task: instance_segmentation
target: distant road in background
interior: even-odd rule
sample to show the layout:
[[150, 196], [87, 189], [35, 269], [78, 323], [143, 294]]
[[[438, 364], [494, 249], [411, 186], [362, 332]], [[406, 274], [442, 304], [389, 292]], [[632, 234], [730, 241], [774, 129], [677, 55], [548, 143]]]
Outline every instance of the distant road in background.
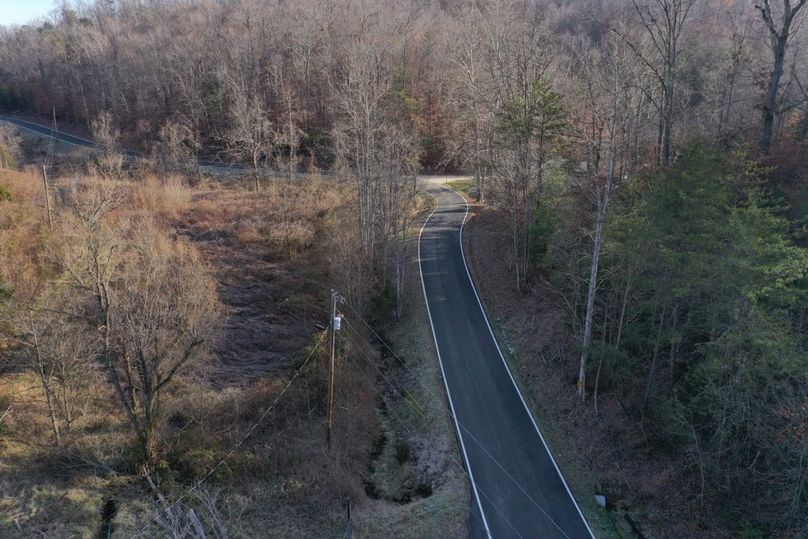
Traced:
[[[551, 454], [505, 362], [476, 292], [462, 251], [462, 231], [468, 209], [464, 199], [456, 192], [442, 185], [439, 178], [423, 177], [419, 182], [438, 199], [436, 210], [425, 222], [419, 238], [419, 261], [423, 288], [445, 385], [474, 496], [473, 516], [470, 528], [474, 537], [508, 538], [512, 537], [586, 539], [593, 535]], [[93, 149], [102, 149], [92, 141], [25, 120], [1, 115], [0, 120], [26, 130], [76, 146]], [[216, 169], [244, 169], [244, 166], [212, 161], [197, 161], [198, 166]], [[126, 156], [141, 157], [138, 152], [125, 151]]]
[[0, 121], [4, 121], [13, 125], [44, 136], [51, 137], [66, 143], [87, 148], [96, 148], [96, 146], [92, 141], [66, 133], [54, 130], [50, 127], [24, 120], [2, 115], [0, 115]]
[[585, 539], [593, 535], [552, 456], [503, 358], [471, 279], [462, 250], [462, 230], [469, 206], [457, 192], [441, 185], [438, 178], [423, 178], [421, 183], [437, 200], [437, 208], [424, 224], [419, 241], [419, 258], [424, 294], [444, 380], [474, 495], [471, 527], [472, 537], [515, 538], [552, 538]]
[[[103, 149], [91, 140], [69, 134], [59, 130], [55, 130], [51, 127], [33, 122], [3, 115], [0, 115], [0, 121], [4, 121], [17, 127], [39, 135], [46, 136], [71, 145], [92, 149]], [[245, 170], [245, 166], [238, 164], [232, 164], [219, 161], [199, 160], [195, 163], [201, 167], [206, 168], [236, 170]], [[143, 157], [141, 153], [130, 150], [123, 150], [122, 153], [127, 156], [133, 158]]]

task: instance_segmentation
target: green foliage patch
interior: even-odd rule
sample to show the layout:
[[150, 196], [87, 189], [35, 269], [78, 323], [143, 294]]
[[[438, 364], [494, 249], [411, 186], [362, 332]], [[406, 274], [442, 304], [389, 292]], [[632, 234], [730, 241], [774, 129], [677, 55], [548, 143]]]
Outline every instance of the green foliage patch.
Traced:
[[[762, 186], [766, 185], [762, 170], [743, 154], [722, 154], [698, 142], [685, 149], [675, 165], [637, 177], [623, 186], [607, 221], [594, 344], [591, 350], [589, 384], [598, 382], [600, 391], [613, 391], [640, 422], [656, 449], [681, 454], [695, 494], [708, 498], [732, 526], [740, 526], [740, 515], [748, 520], [743, 534], [755, 529], [777, 534], [804, 527], [808, 495], [805, 479], [805, 457], [808, 445], [804, 432], [808, 414], [808, 251], [796, 244], [787, 215]], [[579, 282], [584, 282], [588, 264], [585, 259], [577, 268]], [[551, 242], [550, 252], [557, 255], [561, 250]]]

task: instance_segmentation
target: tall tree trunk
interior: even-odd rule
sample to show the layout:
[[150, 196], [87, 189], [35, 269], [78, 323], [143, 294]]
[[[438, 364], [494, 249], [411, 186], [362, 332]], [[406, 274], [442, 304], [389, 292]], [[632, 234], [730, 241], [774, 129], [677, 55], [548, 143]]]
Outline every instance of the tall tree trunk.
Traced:
[[595, 416], [598, 417], [598, 398], [599, 384], [603, 363], [607, 332], [608, 328], [608, 316], [610, 309], [609, 301], [608, 300], [609, 296], [607, 296], [607, 301], [604, 310], [604, 321], [601, 333], [601, 345], [600, 350], [601, 352], [598, 359], [598, 363], [593, 391], [593, 401]]
[[288, 130], [289, 157], [287, 171], [287, 185], [283, 185], [281, 191], [282, 208], [285, 228], [285, 241], [288, 259], [292, 259], [291, 234], [291, 219], [289, 202], [288, 198], [290, 189], [293, 182], [295, 170], [297, 144], [295, 138], [295, 134], [292, 111], [292, 102], [290, 92], [286, 93], [288, 120], [287, 126]]
[[516, 284], [517, 291], [521, 291], [521, 273], [519, 257], [520, 252], [519, 247], [519, 227], [517, 209], [511, 210], [512, 216], [513, 244], [513, 249]]
[[671, 315], [672, 328], [671, 331], [671, 341], [669, 345], [669, 382], [671, 387], [674, 387], [675, 373], [675, 365], [678, 348], [677, 324], [678, 326], [678, 305], [674, 304]]
[[257, 192], [260, 188], [259, 169], [259, 159], [258, 150], [254, 150], [253, 155], [253, 172], [254, 188]]
[[[664, 113], [661, 109], [657, 129], [657, 144], [656, 148], [657, 156], [657, 161], [660, 166], [663, 162], [662, 151], [664, 136]], [[664, 105], [661, 106], [664, 108]]]
[[140, 434], [142, 432], [141, 425], [134, 408], [135, 401], [128, 400], [116, 368], [113, 362], [112, 353], [112, 345], [110, 331], [110, 315], [108, 309], [108, 302], [100, 298], [100, 303], [105, 306], [104, 319], [104, 324], [101, 329], [103, 346], [102, 351], [106, 368], [111, 380], [116, 393], [124, 409], [127, 416], [135, 431]]
[[522, 250], [521, 259], [522, 269], [521, 284], [526, 285], [528, 277], [529, 267], [529, 254], [530, 232], [530, 205], [528, 192], [527, 191], [523, 193], [523, 220], [522, 243]]
[[659, 320], [652, 358], [651, 364], [641, 407], [641, 427], [644, 422], [645, 411], [650, 397], [654, 379], [656, 374], [657, 362], [662, 339], [662, 332], [666, 316], [667, 306], [664, 305]]
[[598, 270], [603, 236], [603, 229], [616, 162], [616, 107], [609, 121], [609, 133], [610, 137], [608, 155], [608, 166], [605, 184], [602, 191], [598, 186], [600, 179], [596, 168], [595, 172], [596, 191], [598, 195], [598, 211], [595, 226], [595, 235], [591, 262], [584, 327], [578, 385], [578, 394], [582, 400], [586, 400], [586, 372], [589, 349], [591, 342], [595, 300], [596, 298]]
[[773, 54], [773, 64], [763, 108], [763, 123], [760, 141], [761, 148], [766, 152], [770, 150], [773, 139], [774, 126], [777, 112], [777, 98], [783, 73], [788, 42], [793, 21], [799, 12], [806, 4], [808, 0], [799, 0], [797, 4], [792, 7], [791, 0], [783, 0], [783, 9], [780, 27], [776, 27], [771, 6], [769, 0], [763, 0], [761, 4], [754, 7], [759, 10], [769, 32], [770, 42]]
[[143, 411], [144, 415], [143, 422], [142, 440], [144, 447], [144, 452], [147, 464], [151, 465], [156, 463], [159, 453], [155, 418], [157, 415], [154, 409], [157, 405], [155, 401], [156, 397], [150, 384], [144, 384], [144, 394]]
[[54, 432], [56, 445], [61, 445], [61, 433], [56, 415], [54, 401], [50, 385], [46, 378], [44, 373], [40, 371], [40, 378], [45, 396], [50, 419], [53, 432]]
[[664, 93], [664, 108], [662, 126], [662, 132], [660, 154], [660, 161], [663, 166], [668, 166], [671, 161], [671, 150], [673, 125], [674, 105], [673, 99], [675, 88], [675, 71], [669, 75], [666, 89]]
[[622, 298], [620, 314], [618, 322], [616, 339], [615, 340], [615, 346], [619, 348], [621, 341], [627, 305], [631, 287], [631, 274], [627, 278]]
[[774, 54], [774, 64], [770, 77], [769, 84], [764, 103], [763, 110], [763, 126], [760, 140], [760, 144], [763, 149], [768, 152], [771, 147], [777, 106], [777, 98], [784, 68], [787, 37], [779, 37], [773, 40]]
[[61, 445], [61, 435], [58, 420], [56, 416], [55, 405], [50, 384], [50, 375], [46, 370], [39, 341], [39, 337], [34, 324], [30, 310], [28, 316], [33, 339], [34, 350], [37, 366], [37, 370], [46, 400], [46, 403], [52, 428], [55, 438], [56, 446]]
[[395, 280], [396, 302], [396, 319], [400, 320], [402, 315], [403, 307], [403, 298], [405, 275], [404, 236], [406, 228], [399, 234], [397, 231], [395, 241]]

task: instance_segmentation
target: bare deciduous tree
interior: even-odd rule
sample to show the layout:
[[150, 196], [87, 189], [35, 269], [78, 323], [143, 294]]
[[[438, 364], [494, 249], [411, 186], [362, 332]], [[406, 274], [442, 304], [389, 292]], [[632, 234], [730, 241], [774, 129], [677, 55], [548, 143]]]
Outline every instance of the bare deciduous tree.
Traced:
[[19, 344], [25, 363], [36, 376], [42, 391], [56, 445], [61, 445], [64, 431], [69, 431], [80, 410], [85, 391], [93, 383], [98, 349], [98, 343], [94, 332], [87, 331], [76, 304], [60, 281], [52, 282], [45, 277], [50, 269], [46, 264], [41, 266], [41, 261], [20, 259], [9, 276], [15, 288], [9, 311], [13, 338]]
[[505, 1], [495, 2], [483, 9], [485, 44], [485, 68], [492, 88], [491, 105], [495, 115], [494, 133], [490, 159], [494, 173], [491, 189], [496, 195], [498, 204], [509, 214], [512, 237], [512, 250], [516, 289], [523, 289], [531, 270], [531, 243], [536, 215], [542, 192], [546, 170], [564, 128], [566, 114], [563, 109], [561, 95], [554, 89], [550, 74], [552, 62], [547, 29], [542, 23], [540, 10], [530, 3]]
[[68, 432], [80, 411], [82, 399], [94, 378], [95, 361], [98, 356], [98, 341], [72, 313], [60, 310], [70, 302], [53, 290], [45, 292], [36, 305], [26, 305], [22, 314], [25, 323], [19, 325], [20, 333], [24, 336], [29, 363], [37, 375], [41, 384], [57, 444], [61, 442], [61, 423]]
[[297, 120], [298, 116], [295, 106], [296, 100], [291, 88], [287, 83], [283, 74], [279, 73], [277, 77], [281, 91], [285, 116], [282, 128], [276, 139], [277, 144], [284, 150], [283, 157], [278, 159], [284, 163], [280, 184], [282, 209], [285, 232], [285, 245], [288, 257], [292, 258], [291, 225], [292, 220], [290, 198], [299, 163], [298, 151], [303, 133], [299, 127]]
[[678, 72], [682, 53], [681, 40], [692, 9], [699, 0], [632, 0], [633, 5], [646, 32], [651, 41], [655, 59], [639, 52], [637, 45], [632, 45], [641, 59], [651, 70], [658, 81], [660, 94], [656, 104], [659, 111], [658, 144], [659, 163], [666, 166], [671, 163], [671, 147], [675, 116], [675, 101], [678, 89]]
[[[633, 81], [637, 79], [631, 68], [631, 60], [623, 43], [613, 43], [594, 58], [582, 58], [582, 63], [591, 67], [583, 70], [582, 76], [587, 97], [590, 121], [580, 123], [589, 127], [583, 134], [588, 146], [589, 161], [588, 166], [592, 180], [592, 191], [596, 204], [595, 222], [581, 349], [578, 383], [578, 395], [586, 400], [586, 384], [587, 364], [592, 340], [593, 320], [598, 283], [599, 263], [604, 237], [604, 228], [611, 191], [617, 174], [621, 174], [620, 164], [628, 138], [626, 131], [630, 119], [632, 98], [636, 90]], [[605, 169], [603, 156], [605, 150]]]
[[120, 132], [114, 124], [114, 119], [111, 113], [106, 111], [101, 113], [94, 119], [90, 122], [90, 127], [93, 138], [100, 148], [100, 155], [97, 160], [97, 165], [102, 176], [109, 177], [120, 177], [123, 166], [123, 155], [121, 151]]
[[335, 89], [341, 113], [334, 135], [338, 156], [356, 182], [360, 233], [364, 259], [383, 284], [393, 286], [396, 300], [396, 316], [401, 315], [404, 277], [406, 232], [410, 221], [419, 152], [413, 129], [406, 121], [406, 90], [394, 91], [389, 60], [390, 43], [360, 45], [352, 52], [343, 80], [335, 83]]
[[357, 187], [360, 233], [366, 256], [371, 258], [376, 251], [377, 236], [375, 217], [378, 211], [376, 191], [380, 174], [377, 153], [377, 148], [384, 124], [384, 100], [388, 95], [391, 82], [381, 52], [366, 46], [355, 51], [351, 58], [344, 80], [337, 83], [335, 91], [342, 115], [341, 121], [337, 124], [334, 136], [338, 156], [352, 170]]
[[186, 170], [194, 164], [196, 154], [200, 147], [199, 139], [189, 122], [168, 120], [160, 130], [156, 147], [158, 158], [167, 170]]
[[230, 110], [230, 125], [224, 135], [224, 141], [228, 155], [235, 159], [248, 162], [252, 168], [254, 185], [256, 190], [260, 188], [260, 177], [274, 153], [276, 135], [264, 105], [258, 97], [251, 94], [250, 90], [245, 85], [237, 83], [230, 83], [232, 99]]
[[771, 51], [773, 55], [773, 62], [763, 106], [762, 128], [760, 138], [760, 145], [766, 152], [771, 148], [775, 119], [777, 112], [777, 101], [784, 69], [787, 49], [795, 19], [808, 0], [799, 0], [794, 4], [789, 0], [782, 0], [783, 5], [780, 13], [779, 20], [776, 20], [776, 9], [772, 8], [770, 0], [763, 0], [761, 4], [755, 6], [760, 12], [769, 34]]
[[55, 391], [52, 384], [53, 364], [47, 356], [48, 346], [43, 341], [39, 320], [35, 320], [34, 307], [31, 303], [34, 299], [36, 293], [32, 290], [39, 287], [30, 287], [33, 280], [30, 273], [22, 278], [29, 278], [28, 289], [22, 293], [18, 292], [18, 298], [25, 304], [18, 307], [16, 329], [22, 338], [21, 342], [24, 344], [28, 363], [37, 375], [44, 397], [56, 445], [61, 445], [62, 441], [60, 422], [57, 417]]
[[120, 198], [120, 189], [106, 183], [89, 186], [82, 191], [76, 186], [72, 213], [65, 218], [66, 238], [55, 257], [75, 292], [75, 310], [96, 333], [101, 355], [111, 382], [127, 416], [144, 449], [147, 462], [154, 462], [158, 452], [157, 428], [160, 420], [160, 395], [177, 374], [190, 363], [199, 362], [203, 356], [218, 314], [218, 302], [213, 285], [196, 253], [191, 247], [169, 239], [148, 220], [133, 224], [112, 213]]
[[0, 168], [5, 169], [14, 169], [17, 165], [17, 160], [20, 150], [21, 140], [15, 128], [8, 124], [2, 123], [0, 126]]
[[496, 100], [494, 96], [489, 72], [486, 68], [484, 36], [479, 30], [483, 15], [479, 10], [467, 6], [458, 18], [458, 29], [450, 36], [449, 49], [455, 69], [450, 71], [456, 78], [450, 81], [450, 100], [457, 113], [450, 140], [453, 155], [459, 155], [461, 162], [470, 166], [477, 185], [477, 194], [478, 202], [485, 202], [486, 180], [491, 172]]
[[751, 17], [746, 17], [741, 22], [735, 15], [730, 15], [730, 34], [726, 52], [727, 60], [724, 70], [724, 77], [721, 81], [721, 93], [719, 117], [718, 134], [723, 137], [727, 132], [733, 118], [736, 101], [737, 88], [743, 66], [748, 63], [750, 53], [748, 43]]
[[205, 354], [218, 314], [218, 304], [213, 283], [205, 271], [205, 267], [192, 248], [167, 238], [149, 223], [139, 223], [134, 234], [127, 238], [127, 250], [121, 277], [114, 289], [111, 321], [114, 329], [115, 360], [111, 368], [118, 373], [112, 379], [121, 386], [118, 392], [124, 397], [123, 404], [139, 437], [145, 446], [147, 461], [154, 462], [158, 452], [156, 432], [160, 415], [160, 395], [179, 372], [190, 364], [198, 364]]

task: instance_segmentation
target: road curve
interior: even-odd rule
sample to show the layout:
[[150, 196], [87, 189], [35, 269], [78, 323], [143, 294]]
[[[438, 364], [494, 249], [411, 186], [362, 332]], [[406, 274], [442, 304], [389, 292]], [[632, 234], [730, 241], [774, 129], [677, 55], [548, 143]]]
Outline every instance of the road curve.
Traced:
[[465, 462], [472, 486], [474, 502], [470, 529], [473, 537], [509, 538], [513, 537], [582, 539], [594, 537], [559, 470], [505, 363], [470, 276], [462, 246], [462, 230], [469, 209], [461, 195], [433, 180], [421, 183], [437, 200], [437, 207], [422, 228], [418, 247], [422, 284], [443, 378]]

